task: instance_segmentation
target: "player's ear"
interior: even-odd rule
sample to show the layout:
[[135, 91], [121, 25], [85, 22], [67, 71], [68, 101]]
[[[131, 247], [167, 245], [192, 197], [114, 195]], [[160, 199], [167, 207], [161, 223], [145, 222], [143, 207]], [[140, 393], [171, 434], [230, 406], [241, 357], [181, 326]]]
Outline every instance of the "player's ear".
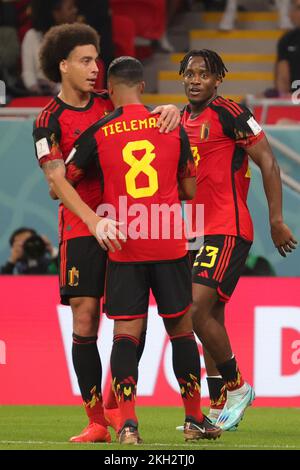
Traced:
[[215, 87], [217, 88], [222, 84], [223, 80], [223, 79], [219, 74], [216, 78], [216, 82]]
[[143, 94], [145, 89], [146, 83], [145, 85], [145, 81], [142, 81], [140, 84], [140, 93]]
[[108, 78], [107, 87], [109, 95], [110, 96], [114, 95], [113, 94], [113, 85], [111, 80], [109, 79]]
[[59, 67], [61, 74], [66, 74], [67, 72], [67, 61], [64, 59], [60, 62]]

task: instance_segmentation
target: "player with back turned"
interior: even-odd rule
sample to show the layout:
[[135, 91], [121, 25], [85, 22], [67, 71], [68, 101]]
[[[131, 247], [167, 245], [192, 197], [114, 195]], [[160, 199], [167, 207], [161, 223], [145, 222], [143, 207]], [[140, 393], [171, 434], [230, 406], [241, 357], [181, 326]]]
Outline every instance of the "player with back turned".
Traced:
[[249, 110], [245, 107], [218, 95], [218, 87], [222, 82], [227, 70], [221, 58], [216, 52], [209, 50], [192, 50], [182, 60], [179, 73], [183, 76], [185, 92], [189, 102], [182, 113], [182, 124], [188, 134], [193, 154], [197, 167], [197, 195], [191, 203], [204, 205], [204, 229], [198, 234], [204, 237], [204, 242], [196, 256], [193, 269], [193, 320], [194, 330], [203, 344], [211, 403], [210, 417], [225, 430], [229, 430], [239, 423], [247, 406], [254, 400], [253, 388], [245, 382], [233, 354], [224, 323], [225, 305], [229, 300], [243, 271], [246, 259], [253, 240], [253, 229], [251, 217], [247, 205], [247, 197], [251, 175], [248, 159], [248, 154], [260, 169], [269, 208], [269, 217], [272, 240], [281, 255], [285, 256], [295, 248], [297, 243], [288, 226], [284, 223], [282, 211], [282, 190], [279, 167], [263, 131]]
[[[89, 424], [80, 435], [71, 438], [71, 442], [86, 442], [111, 441], [107, 427], [107, 416], [116, 428], [118, 415], [117, 405], [112, 394], [104, 417], [101, 389], [102, 369], [97, 344], [97, 336], [99, 324], [99, 301], [103, 293], [107, 258], [106, 253], [99, 245], [84, 223], [61, 203], [59, 211], [60, 251], [60, 291], [62, 303], [71, 305], [73, 316], [73, 335], [72, 358]], [[44, 37], [41, 49], [41, 64], [43, 71], [49, 80], [62, 84], [61, 91], [58, 96], [52, 99], [35, 121], [33, 134], [37, 159], [47, 178], [57, 168], [64, 168], [66, 159], [76, 140], [85, 130], [99, 119], [114, 109], [107, 92], [95, 93], [94, 88], [98, 72], [96, 60], [99, 54], [99, 37], [94, 29], [83, 24], [53, 26]], [[82, 198], [89, 207], [96, 210], [101, 201], [101, 182], [96, 165], [91, 167], [77, 188]], [[174, 106], [162, 110], [162, 119], [167, 112], [166, 122], [167, 127], [177, 125], [176, 112], [174, 124]], [[143, 341], [138, 352], [143, 350]]]

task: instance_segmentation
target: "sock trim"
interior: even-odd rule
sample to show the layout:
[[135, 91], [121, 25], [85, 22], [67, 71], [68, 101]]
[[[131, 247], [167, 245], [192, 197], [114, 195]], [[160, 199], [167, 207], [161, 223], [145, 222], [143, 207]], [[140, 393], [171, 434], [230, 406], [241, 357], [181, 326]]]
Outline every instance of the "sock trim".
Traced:
[[195, 338], [194, 333], [192, 332], [188, 332], [190, 333], [185, 333], [177, 335], [171, 336], [170, 335], [170, 340], [173, 341], [179, 339], [185, 339], [194, 340]]
[[72, 336], [73, 338], [73, 343], [79, 345], [83, 345], [94, 344], [96, 343], [98, 338], [97, 336], [89, 337], [84, 337], [77, 335], [74, 332]]
[[139, 339], [133, 336], [124, 334], [118, 334], [120, 335], [115, 335], [113, 341], [115, 343], [120, 341], [125, 340], [132, 342], [136, 345], [138, 346], [140, 342]]

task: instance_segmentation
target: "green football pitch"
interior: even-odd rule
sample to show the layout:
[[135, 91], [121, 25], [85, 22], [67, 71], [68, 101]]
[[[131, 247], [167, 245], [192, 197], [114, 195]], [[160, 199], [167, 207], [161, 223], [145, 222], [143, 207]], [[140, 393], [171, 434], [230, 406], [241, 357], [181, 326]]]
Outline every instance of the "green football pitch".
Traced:
[[271, 409], [255, 408], [247, 410], [246, 414], [237, 431], [223, 433], [219, 440], [211, 442], [202, 440], [191, 444], [185, 443], [181, 432], [175, 430], [176, 426], [182, 424], [183, 414], [181, 408], [172, 408], [144, 407], [137, 410], [140, 422], [140, 434], [144, 441], [144, 445], [136, 446], [120, 446], [116, 441], [114, 433], [112, 431], [112, 444], [68, 444], [69, 437], [79, 432], [87, 423], [81, 407], [52, 407], [38, 406], [34, 407], [0, 406], [0, 451], [5, 449], [12, 450], [86, 450], [137, 450], [141, 449], [152, 450], [224, 450], [228, 449], [245, 450], [255, 449], [259, 450], [270, 449], [277, 450], [300, 449], [300, 409]]

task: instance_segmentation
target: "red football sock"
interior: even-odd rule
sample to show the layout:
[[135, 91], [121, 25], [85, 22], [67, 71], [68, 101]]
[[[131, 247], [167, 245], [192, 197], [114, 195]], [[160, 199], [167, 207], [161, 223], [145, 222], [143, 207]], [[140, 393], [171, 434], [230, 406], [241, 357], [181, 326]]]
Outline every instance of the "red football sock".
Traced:
[[111, 383], [110, 389], [105, 401], [105, 408], [108, 409], [114, 409], [118, 408], [118, 404], [116, 400], [115, 394], [113, 388], [113, 384]]

